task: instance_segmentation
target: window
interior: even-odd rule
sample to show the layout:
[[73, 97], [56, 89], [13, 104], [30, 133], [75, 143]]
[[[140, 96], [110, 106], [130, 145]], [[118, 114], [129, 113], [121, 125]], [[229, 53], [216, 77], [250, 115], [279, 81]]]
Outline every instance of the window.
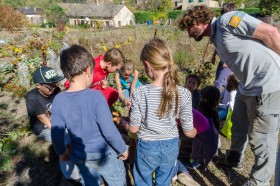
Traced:
[[189, 3], [192, 3], [193, 1], [194, 0], [189, 0]]
[[130, 21], [130, 25], [133, 25], [133, 21], [131, 19]]
[[118, 21], [118, 27], [121, 27], [121, 21]]
[[199, 2], [204, 2], [204, 0], [199, 0]]

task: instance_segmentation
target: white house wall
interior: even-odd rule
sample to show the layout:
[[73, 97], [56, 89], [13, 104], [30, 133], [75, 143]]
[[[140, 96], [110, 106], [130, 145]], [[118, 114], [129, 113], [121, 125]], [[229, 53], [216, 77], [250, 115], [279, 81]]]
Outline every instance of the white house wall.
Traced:
[[[117, 27], [121, 26], [134, 25], [135, 23], [135, 19], [134, 15], [127, 7], [123, 7], [115, 16], [113, 19], [113, 26]], [[121, 21], [121, 25], [119, 25], [119, 21]]]
[[44, 22], [46, 22], [41, 15], [26, 15], [27, 19], [31, 22], [29, 23], [36, 24], [40, 24]]

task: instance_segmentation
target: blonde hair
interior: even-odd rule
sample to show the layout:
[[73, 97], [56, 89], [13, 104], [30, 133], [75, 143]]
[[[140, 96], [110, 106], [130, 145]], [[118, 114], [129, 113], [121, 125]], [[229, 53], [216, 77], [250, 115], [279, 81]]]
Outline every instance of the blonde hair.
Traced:
[[173, 61], [173, 59], [171, 51], [166, 42], [160, 39], [153, 39], [144, 46], [141, 52], [140, 58], [142, 62], [146, 61], [151, 65], [153, 69], [158, 70], [164, 70], [168, 68], [168, 70], [164, 75], [162, 87], [163, 87], [162, 94], [161, 98], [162, 97], [160, 105], [158, 109], [158, 116], [161, 118], [165, 117], [166, 112], [170, 113], [172, 109], [174, 98], [174, 94], [175, 96], [175, 113], [173, 114], [177, 115], [178, 111], [178, 93], [177, 86], [175, 85], [179, 85], [178, 71], [178, 67], [177, 66]]
[[128, 58], [126, 58], [125, 62], [121, 69], [121, 71], [126, 71], [126, 70], [130, 71], [134, 71], [134, 64], [132, 60]]

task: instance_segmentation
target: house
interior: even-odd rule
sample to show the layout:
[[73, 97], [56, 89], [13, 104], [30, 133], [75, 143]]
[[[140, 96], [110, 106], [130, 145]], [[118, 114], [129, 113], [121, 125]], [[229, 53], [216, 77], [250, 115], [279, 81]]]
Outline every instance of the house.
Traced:
[[19, 8], [18, 11], [22, 13], [26, 16], [27, 20], [29, 20], [30, 23], [35, 24], [47, 23], [47, 20], [45, 12], [40, 8], [36, 8], [27, 7], [23, 8]]
[[70, 25], [74, 25], [87, 24], [91, 26], [92, 27], [94, 27], [95, 23], [96, 22], [100, 22], [102, 23], [104, 27], [118, 27], [130, 25], [134, 25], [135, 23], [135, 18], [133, 13], [124, 5], [108, 4], [109, 3], [96, 5], [94, 4], [76, 4], [62, 3], [58, 3], [59, 7], [60, 6], [64, 9], [67, 16], [69, 20]]
[[214, 8], [218, 8], [219, 6], [218, 0], [183, 0], [182, 5], [182, 10], [186, 10], [187, 8], [191, 6], [195, 6], [203, 4], [207, 6], [207, 7]]

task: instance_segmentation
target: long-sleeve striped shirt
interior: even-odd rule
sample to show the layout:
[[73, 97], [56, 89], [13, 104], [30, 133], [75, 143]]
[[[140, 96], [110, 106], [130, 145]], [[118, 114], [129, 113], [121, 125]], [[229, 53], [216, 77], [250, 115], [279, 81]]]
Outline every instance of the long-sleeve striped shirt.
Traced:
[[[177, 119], [174, 113], [175, 111], [175, 94], [174, 96], [172, 110], [171, 112], [166, 114], [164, 118], [160, 119], [157, 113], [161, 101], [162, 87], [152, 86], [154, 85], [142, 85], [138, 88], [136, 90], [132, 96], [132, 100], [131, 115], [131, 121], [130, 125], [135, 126], [141, 126], [137, 134], [138, 138], [146, 140], [161, 140], [170, 139], [178, 137], [178, 132], [176, 119]], [[178, 117], [180, 120], [184, 131], [188, 131], [193, 129], [192, 99], [190, 91], [183, 87], [177, 86], [179, 96], [178, 113]]]

